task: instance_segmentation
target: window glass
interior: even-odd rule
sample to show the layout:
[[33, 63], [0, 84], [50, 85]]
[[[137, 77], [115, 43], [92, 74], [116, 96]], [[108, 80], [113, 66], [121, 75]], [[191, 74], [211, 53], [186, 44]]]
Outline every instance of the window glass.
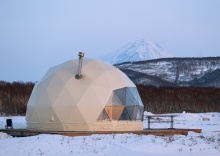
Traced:
[[98, 121], [104, 120], [109, 121], [111, 121], [106, 111], [105, 110], [104, 108], [103, 110], [99, 117], [98, 116]]
[[109, 98], [103, 111], [99, 117], [98, 120], [132, 120], [130, 121], [142, 120], [143, 116], [144, 107], [136, 87], [127, 87], [115, 90], [114, 90]]

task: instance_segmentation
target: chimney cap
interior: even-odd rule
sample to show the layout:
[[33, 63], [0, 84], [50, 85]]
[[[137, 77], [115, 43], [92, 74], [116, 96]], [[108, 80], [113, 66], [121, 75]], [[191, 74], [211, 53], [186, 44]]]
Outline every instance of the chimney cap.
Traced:
[[78, 56], [83, 57], [84, 57], [84, 52], [80, 52], [79, 51]]

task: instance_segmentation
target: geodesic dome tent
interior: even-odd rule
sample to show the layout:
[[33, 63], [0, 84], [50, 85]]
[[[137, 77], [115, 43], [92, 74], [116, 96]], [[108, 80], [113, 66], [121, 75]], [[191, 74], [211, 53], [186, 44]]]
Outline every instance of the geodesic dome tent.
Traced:
[[75, 76], [77, 74], [78, 64], [78, 59], [75, 60], [71, 60], [50, 69], [46, 74], [35, 86], [27, 105], [26, 119], [27, 121], [27, 128], [35, 130], [60, 131], [118, 131], [141, 130], [143, 129], [142, 123], [143, 109], [143, 105], [135, 85], [131, 81], [123, 72], [113, 66], [97, 60], [91, 59], [84, 59], [82, 66], [82, 71], [83, 79], [76, 79]]

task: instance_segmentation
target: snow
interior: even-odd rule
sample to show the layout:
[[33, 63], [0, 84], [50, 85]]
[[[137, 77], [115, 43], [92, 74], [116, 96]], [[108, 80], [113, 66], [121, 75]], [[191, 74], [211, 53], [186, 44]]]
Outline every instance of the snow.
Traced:
[[141, 39], [143, 40], [138, 40], [132, 43], [124, 45], [124, 46], [100, 58], [100, 59], [111, 64], [118, 64], [124, 62], [130, 62], [147, 60], [161, 58], [165, 58], [172, 57], [172, 55], [165, 51], [156, 43], [150, 40], [146, 39]]
[[[186, 59], [178, 60], [178, 58], [164, 61], [162, 60], [147, 61], [145, 62], [131, 63], [126, 63], [115, 66], [121, 69], [128, 69], [130, 70], [139, 72], [144, 74], [149, 75], [160, 78], [167, 81], [174, 83], [176, 79], [178, 61], [180, 65], [181, 63], [181, 69], [179, 66], [178, 71], [179, 71], [178, 82], [181, 85], [187, 85], [187, 82], [204, 77], [207, 73], [210, 73], [218, 69], [220, 69], [220, 63], [219, 59], [214, 59], [200, 60], [195, 58], [195, 60]], [[210, 65], [210, 61], [213, 64], [215, 65]]]
[[[134, 155], [169, 156], [177, 156], [175, 155], [186, 156], [190, 155], [194, 156], [198, 155], [205, 156], [220, 156], [220, 113], [188, 113], [184, 112], [182, 113], [174, 113], [179, 116], [174, 118], [174, 128], [202, 128], [202, 133], [189, 132], [187, 136], [182, 135], [162, 136], [146, 135], [124, 134], [93, 135], [89, 136], [83, 136], [71, 137], [59, 135], [52, 135], [44, 134], [28, 137], [12, 137], [0, 131], [0, 156], [6, 155], [9, 156], [48, 156], [61, 155], [65, 156], [80, 155], [88, 156], [115, 155], [126, 155], [130, 156]], [[26, 128], [26, 124], [25, 117], [21, 116], [12, 116], [10, 117], [0, 117], [0, 129], [5, 128], [5, 120], [9, 118], [13, 119], [13, 124], [14, 128]], [[169, 127], [169, 123], [155, 123], [150, 126], [153, 128], [162, 128]], [[147, 121], [144, 121], [143, 126], [147, 128]], [[150, 115], [153, 113], [147, 112], [144, 113]], [[165, 116], [162, 120], [168, 120]]]

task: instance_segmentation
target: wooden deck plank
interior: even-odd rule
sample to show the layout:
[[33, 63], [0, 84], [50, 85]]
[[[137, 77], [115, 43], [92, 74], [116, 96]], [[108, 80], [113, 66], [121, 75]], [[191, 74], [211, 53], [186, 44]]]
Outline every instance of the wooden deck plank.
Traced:
[[67, 136], [87, 136], [95, 134], [120, 134], [131, 133], [139, 135], [154, 135], [159, 136], [172, 135], [176, 135], [178, 134], [183, 135], [187, 135], [189, 131], [192, 131], [197, 133], [201, 133], [202, 130], [200, 129], [145, 129], [141, 131], [81, 131], [83, 132], [77, 131], [38, 131], [34, 130], [18, 129], [0, 129], [0, 132], [3, 132], [8, 134], [9, 135], [14, 136], [18, 136], [22, 137], [27, 136], [32, 136], [42, 134], [55, 134]]

